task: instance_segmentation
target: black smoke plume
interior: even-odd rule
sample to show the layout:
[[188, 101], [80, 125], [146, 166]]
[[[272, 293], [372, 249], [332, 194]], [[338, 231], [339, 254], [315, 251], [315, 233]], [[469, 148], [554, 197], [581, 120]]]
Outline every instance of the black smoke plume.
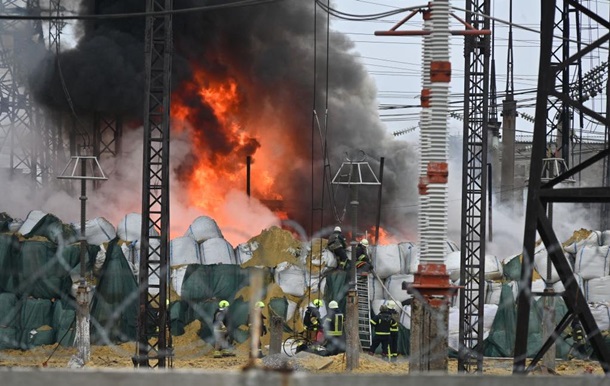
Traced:
[[[231, 153], [236, 146], [221, 129], [209, 107], [194, 93], [183, 92], [197, 67], [216, 79], [237, 79], [242, 97], [241, 108], [253, 112], [264, 107], [274, 109], [284, 131], [273, 134], [288, 138], [293, 145], [290, 157], [278, 161], [284, 164], [285, 172], [275, 180], [275, 189], [285, 197], [284, 208], [291, 218], [313, 231], [342, 222], [347, 226], [351, 220], [348, 188], [335, 186], [331, 191], [327, 183], [347, 156], [354, 157], [360, 149], [366, 153], [375, 173], [379, 173], [379, 158], [385, 157], [381, 214], [381, 225], [389, 230], [412, 236], [415, 223], [417, 155], [406, 142], [394, 140], [379, 120], [375, 85], [356, 55], [352, 51], [355, 45], [343, 33], [330, 31], [328, 48], [326, 43], [327, 17], [320, 9], [314, 17], [315, 1], [285, 0], [266, 4], [204, 12], [190, 12], [173, 16], [174, 51], [172, 87], [183, 90], [178, 97], [181, 103], [196, 107], [198, 111], [193, 123], [202, 142], [219, 154]], [[144, 72], [143, 43], [145, 22], [142, 18], [87, 21], [81, 25], [82, 36], [75, 48], [50, 57], [32, 76], [35, 95], [39, 101], [56, 110], [70, 111], [61, 78], [77, 112], [87, 113], [118, 114], [130, 119], [140, 120], [143, 114]], [[88, 0], [80, 3], [81, 12], [98, 14], [142, 12], [145, 2], [138, 0]], [[374, 226], [377, 214], [378, 191], [376, 187], [364, 186], [359, 189], [358, 228], [369, 229]], [[174, 4], [175, 9], [227, 3], [222, 1], [180, 0]], [[241, 148], [243, 159], [250, 154], [255, 160], [258, 147], [274, 145], [257, 142], [253, 137], [248, 145]], [[330, 169], [324, 169], [322, 146], [326, 141]], [[191, 162], [173, 168], [180, 174], [187, 175]], [[204, 152], [194, 151], [184, 159], [197, 160]], [[319, 125], [314, 118], [314, 99]], [[206, 161], [213, 165], [217, 161], [212, 157]]]

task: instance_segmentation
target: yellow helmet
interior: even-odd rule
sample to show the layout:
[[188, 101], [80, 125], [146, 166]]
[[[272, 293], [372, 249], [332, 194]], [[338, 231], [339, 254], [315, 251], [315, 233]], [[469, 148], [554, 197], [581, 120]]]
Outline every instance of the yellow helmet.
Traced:
[[264, 308], [265, 306], [264, 302], [262, 301], [257, 301], [255, 304], [255, 308]]
[[229, 307], [230, 303], [226, 300], [221, 300], [218, 304], [219, 308], [225, 308]]
[[319, 307], [323, 306], [324, 304], [323, 300], [319, 299], [314, 299], [312, 303], [313, 303], [314, 306]]

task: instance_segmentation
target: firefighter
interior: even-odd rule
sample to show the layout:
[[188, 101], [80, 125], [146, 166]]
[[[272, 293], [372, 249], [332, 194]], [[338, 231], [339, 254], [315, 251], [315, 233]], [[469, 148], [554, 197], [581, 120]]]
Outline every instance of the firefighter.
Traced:
[[373, 317], [370, 321], [371, 324], [374, 329], [374, 334], [371, 346], [369, 351], [369, 355], [375, 355], [375, 352], [378, 346], [381, 345], [383, 359], [389, 359], [390, 349], [390, 339], [391, 329], [396, 327], [397, 323], [393, 320], [391, 315], [388, 310], [387, 306], [382, 305], [378, 314]]
[[[261, 301], [257, 301], [252, 311], [249, 316], [249, 321], [248, 325], [251, 329], [252, 326], [253, 318], [256, 313], [260, 314], [260, 325], [258, 345], [258, 355], [257, 353], [258, 358], [263, 358], [261, 338], [267, 334], [267, 328], [265, 322], [266, 318], [262, 313], [265, 307], [265, 303]], [[249, 354], [252, 355], [252, 353]]]
[[398, 312], [396, 308], [396, 304], [393, 300], [389, 300], [386, 305], [389, 313], [391, 315], [392, 319], [395, 323], [395, 325], [391, 326], [390, 331], [390, 348], [389, 357], [391, 362], [396, 362], [398, 355], [397, 351], [398, 341], [398, 334], [400, 317]]
[[347, 270], [348, 268], [348, 258], [346, 250], [347, 246], [346, 238], [344, 236], [340, 227], [336, 226], [333, 232], [329, 237], [327, 247], [334, 254], [338, 261], [338, 266], [340, 269]]
[[344, 321], [344, 314], [339, 310], [337, 301], [333, 301], [329, 302], [329, 309], [324, 318], [324, 332], [326, 340], [325, 345], [328, 355], [336, 355], [345, 351], [345, 343], [343, 331]]
[[227, 300], [221, 300], [218, 305], [213, 317], [213, 322], [215, 345], [214, 358], [219, 358], [225, 356], [236, 356], [230, 349], [230, 346], [228, 340], [228, 329], [229, 323], [228, 312], [228, 308], [230, 304]]
[[366, 238], [361, 240], [358, 244], [356, 248], [356, 257], [357, 261], [356, 263], [357, 273], [365, 275], [372, 271], [372, 266], [368, 251], [369, 242]]
[[306, 310], [303, 318], [303, 322], [306, 332], [308, 340], [311, 342], [317, 343], [320, 340], [318, 335], [322, 335], [323, 331], [322, 319], [320, 313], [320, 309], [324, 304], [323, 300], [319, 299], [313, 299], [312, 305], [308, 306]]

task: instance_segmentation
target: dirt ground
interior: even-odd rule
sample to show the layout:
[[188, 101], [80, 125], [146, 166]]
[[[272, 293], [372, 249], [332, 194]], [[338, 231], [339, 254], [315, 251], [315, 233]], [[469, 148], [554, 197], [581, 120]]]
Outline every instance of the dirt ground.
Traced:
[[[174, 351], [173, 368], [207, 370], [216, 370], [225, 369], [238, 371], [250, 366], [266, 367], [269, 358], [258, 359], [252, 362], [248, 359], [247, 348], [242, 345], [235, 350], [236, 357], [213, 358], [211, 347], [205, 343], [180, 346], [174, 342]], [[0, 350], [0, 367], [42, 367], [67, 368], [72, 356], [77, 354], [76, 348], [50, 346], [37, 347], [28, 351], [14, 350]], [[129, 343], [115, 346], [91, 346], [91, 360], [85, 365], [89, 368], [134, 368], [131, 358], [135, 352], [135, 344]], [[287, 363], [296, 370], [317, 373], [340, 373], [345, 371], [345, 358], [343, 354], [330, 357], [323, 357], [311, 354], [288, 359]], [[359, 368], [352, 372], [361, 373], [408, 374], [408, 358], [400, 357], [396, 363], [388, 363], [380, 358], [361, 353]], [[568, 361], [557, 360], [554, 375], [604, 375], [603, 371], [597, 361], [572, 360]], [[512, 358], [484, 358], [484, 373], [498, 375], [512, 375]], [[448, 373], [457, 373], [457, 360], [449, 359]], [[549, 373], [539, 370], [533, 374]]]

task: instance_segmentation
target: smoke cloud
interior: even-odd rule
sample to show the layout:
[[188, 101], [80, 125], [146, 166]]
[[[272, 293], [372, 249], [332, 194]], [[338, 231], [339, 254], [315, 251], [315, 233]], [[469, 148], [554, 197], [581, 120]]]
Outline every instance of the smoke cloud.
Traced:
[[[185, 153], [171, 162], [174, 175], [172, 193], [183, 188], [190, 168], [202, 159], [213, 167], [223, 167], [224, 156], [231, 155], [242, 160], [232, 166], [245, 169], [245, 156], [252, 156], [256, 165], [257, 151], [273, 147], [280, 169], [273, 188], [284, 197], [283, 208], [291, 218], [309, 230], [341, 223], [350, 224], [349, 193], [344, 186], [329, 189], [328, 182], [347, 157], [355, 158], [363, 150], [374, 172], [378, 174], [380, 157], [385, 158], [381, 212], [381, 226], [395, 233], [410, 237], [415, 234], [417, 195], [417, 153], [408, 143], [396, 140], [388, 134], [378, 116], [375, 85], [357, 56], [353, 54], [354, 45], [344, 34], [331, 31], [329, 38], [330, 44], [326, 47], [326, 16], [320, 10], [314, 17], [314, 2], [287, 0], [269, 4], [205, 12], [193, 12], [174, 16], [174, 45], [173, 76], [174, 100], [195, 108], [198, 114], [189, 118], [200, 148], [180, 147]], [[144, 19], [90, 20], [80, 26], [82, 36], [75, 48], [50, 57], [31, 75], [37, 99], [52, 109], [69, 112], [65, 88], [77, 112], [119, 115], [137, 122], [143, 114], [144, 70], [143, 49]], [[237, 144], [228, 136], [195, 89], [189, 88], [189, 83], [200, 69], [214, 81], [235, 80], [239, 88], [241, 117], [249, 117], [250, 122], [242, 122], [245, 129], [254, 125], [257, 116], [272, 116], [277, 124], [250, 134], [245, 144]], [[358, 225], [360, 229], [370, 229], [375, 225], [379, 195], [377, 187], [366, 186], [359, 189]], [[81, 1], [80, 7], [84, 13], [122, 13], [143, 11], [143, 2], [138, 0]], [[104, 204], [106, 212], [113, 210], [124, 215], [126, 207], [139, 209], [140, 194], [131, 185], [122, 187], [108, 183], [113, 189], [121, 189], [123, 205]], [[125, 154], [126, 160], [116, 160], [123, 170], [126, 164], [141, 172], [141, 159]], [[224, 205], [236, 208], [246, 199], [238, 192], [230, 192]], [[175, 7], [191, 7], [225, 2], [192, 0], [178, 2]], [[330, 168], [324, 176], [323, 138], [325, 137]], [[185, 141], [172, 132], [173, 142]], [[101, 187], [99, 195], [112, 189]], [[134, 151], [142, 144], [136, 139]]]

